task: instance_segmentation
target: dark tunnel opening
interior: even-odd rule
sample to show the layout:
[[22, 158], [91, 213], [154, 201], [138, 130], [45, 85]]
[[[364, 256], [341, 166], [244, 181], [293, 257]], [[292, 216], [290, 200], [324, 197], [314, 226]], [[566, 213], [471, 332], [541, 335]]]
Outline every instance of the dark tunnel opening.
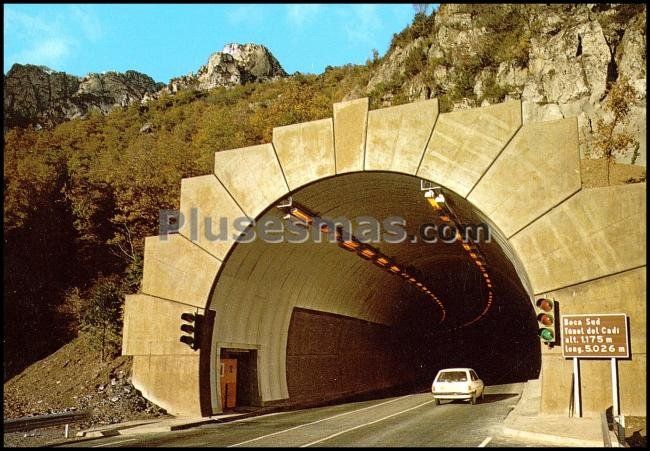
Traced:
[[[225, 263], [215, 288], [214, 300], [236, 309], [238, 295], [254, 290], [259, 300], [250, 301], [276, 305], [288, 315], [285, 354], [286, 386], [290, 402], [314, 401], [324, 402], [428, 389], [438, 369], [454, 367], [472, 367], [487, 385], [521, 382], [538, 377], [541, 365], [541, 353], [534, 310], [512, 252], [494, 227], [489, 227], [493, 239], [479, 241], [474, 250], [467, 251], [460, 243], [424, 243], [420, 234], [421, 224], [437, 223], [439, 215], [426, 200], [418, 177], [386, 172], [364, 172], [336, 176], [302, 187], [292, 194], [292, 202], [321, 217], [350, 219], [353, 235], [359, 226], [359, 217], [376, 218], [381, 222], [390, 216], [405, 219], [406, 240], [398, 243], [374, 242], [370, 245], [401, 268], [417, 276], [417, 281], [430, 289], [444, 306], [444, 317], [439, 305], [418, 287], [372, 261], [331, 242], [270, 243], [259, 240], [237, 244]], [[487, 219], [463, 198], [443, 188], [445, 203], [454, 214], [455, 222], [472, 225], [486, 224]], [[272, 206], [256, 220], [258, 229], [266, 218], [287, 221], [286, 211]], [[471, 251], [481, 255], [485, 264], [483, 273], [469, 256]], [[277, 330], [263, 333], [282, 333]]]

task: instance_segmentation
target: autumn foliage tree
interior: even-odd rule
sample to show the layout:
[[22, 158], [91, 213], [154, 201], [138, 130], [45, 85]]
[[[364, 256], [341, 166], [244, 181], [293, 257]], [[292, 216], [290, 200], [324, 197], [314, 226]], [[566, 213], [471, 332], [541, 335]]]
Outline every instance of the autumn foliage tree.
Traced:
[[91, 288], [83, 309], [83, 314], [81, 319], [82, 329], [88, 332], [92, 340], [100, 350], [100, 363], [104, 362], [107, 355], [114, 354], [119, 350], [122, 326], [122, 311], [124, 294], [119, 282], [114, 278], [100, 278]]
[[639, 143], [632, 133], [623, 128], [629, 123], [628, 115], [635, 96], [634, 91], [627, 80], [623, 78], [613, 85], [604, 106], [606, 115], [598, 119], [596, 123], [596, 132], [593, 144], [596, 154], [605, 160], [608, 186], [610, 182], [610, 171], [612, 162], [618, 157], [631, 156], [633, 164], [638, 156]]
[[[358, 84], [368, 83], [369, 68], [349, 65], [329, 70], [321, 75], [300, 75], [267, 83], [214, 89], [206, 92], [189, 89], [148, 102], [117, 109], [106, 115], [94, 111], [81, 119], [68, 121], [50, 129], [10, 128], [4, 133], [5, 331], [5, 378], [11, 377], [28, 364], [47, 355], [75, 335], [77, 322], [102, 333], [105, 339], [111, 335], [109, 325], [117, 316], [104, 317], [97, 323], [65, 303], [87, 304], [100, 311], [109, 306], [112, 315], [123, 297], [117, 295], [115, 286], [97, 280], [116, 282], [122, 294], [138, 290], [142, 272], [144, 237], [158, 234], [159, 210], [179, 208], [181, 179], [212, 173], [215, 152], [269, 142], [274, 127], [331, 117], [331, 104], [340, 101]], [[42, 330], [51, 330], [47, 341], [42, 339]], [[149, 124], [145, 133], [140, 131], [144, 124]]]

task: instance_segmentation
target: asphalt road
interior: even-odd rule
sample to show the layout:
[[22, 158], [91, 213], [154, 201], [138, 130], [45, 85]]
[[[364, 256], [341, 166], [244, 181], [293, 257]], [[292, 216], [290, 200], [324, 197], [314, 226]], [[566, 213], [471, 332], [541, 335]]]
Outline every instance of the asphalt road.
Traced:
[[506, 390], [487, 388], [484, 402], [472, 406], [467, 401], [443, 401], [441, 405], [435, 407], [431, 393], [420, 393], [398, 397], [272, 414], [225, 423], [205, 425], [191, 430], [131, 436], [118, 436], [70, 443], [65, 446], [106, 447], [155, 447], [166, 446], [226, 447], [283, 446], [297, 447], [316, 446], [427, 446], [461, 446], [465, 447], [522, 446], [530, 445], [493, 437], [491, 429], [501, 423], [517, 401], [521, 390], [520, 386], [510, 386]]

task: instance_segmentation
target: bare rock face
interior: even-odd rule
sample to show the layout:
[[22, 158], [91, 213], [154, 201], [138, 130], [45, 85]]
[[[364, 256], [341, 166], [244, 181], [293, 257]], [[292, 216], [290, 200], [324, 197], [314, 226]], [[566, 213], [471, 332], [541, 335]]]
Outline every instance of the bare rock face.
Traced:
[[232, 43], [226, 45], [221, 52], [215, 52], [209, 58], [207, 63], [200, 68], [197, 73], [172, 79], [167, 87], [171, 93], [186, 88], [193, 88], [201, 90], [208, 90], [217, 87], [232, 87], [238, 85], [255, 82], [264, 82], [287, 76], [287, 74], [276, 59], [266, 47], [256, 44], [238, 44]]
[[265, 46], [254, 44], [227, 44], [222, 51], [212, 54], [205, 65], [200, 68], [197, 74], [190, 74], [172, 79], [168, 85], [157, 83], [149, 76], [135, 71], [96, 73], [91, 73], [83, 77], [79, 77], [55, 71], [43, 66], [15, 64], [4, 77], [4, 109], [5, 127], [26, 126], [49, 127], [70, 119], [84, 117], [89, 111], [98, 111], [105, 114], [116, 108], [127, 106], [135, 102], [146, 102], [166, 93], [172, 93], [189, 88], [207, 90], [217, 87], [228, 87], [255, 82], [264, 82], [287, 76], [280, 64]]
[[55, 72], [43, 66], [24, 65], [14, 64], [4, 78], [4, 112], [5, 126], [18, 126], [41, 122], [45, 124], [49, 122], [59, 122], [65, 119], [67, 115], [67, 111], [72, 105], [69, 101], [77, 91], [80, 83], [78, 78], [62, 72]]
[[4, 78], [4, 115], [6, 127], [34, 125], [38, 127], [43, 126], [51, 126], [69, 119], [81, 117], [94, 110], [106, 113], [117, 107], [126, 106], [134, 102], [140, 102], [145, 95], [154, 93], [163, 86], [148, 76], [134, 71], [122, 73], [110, 72], [99, 74], [89, 74], [84, 77], [77, 77], [61, 72], [57, 72], [43, 66], [14, 64]]
[[[630, 86], [632, 94], [625, 100], [630, 109], [622, 122], [615, 127], [618, 132], [631, 134], [638, 145], [638, 151], [618, 156], [618, 161], [645, 165], [646, 155], [645, 135], [646, 109], [646, 60], [645, 9], [643, 5], [584, 4], [580, 5], [517, 5], [520, 24], [498, 8], [510, 8], [514, 6], [462, 5], [442, 4], [435, 17], [435, 24], [428, 33], [389, 53], [366, 86], [366, 94], [371, 95], [380, 83], [389, 80], [401, 80], [400, 90], [411, 100], [424, 97], [436, 97], [446, 101], [444, 110], [448, 111], [485, 105], [511, 99], [521, 99], [524, 121], [542, 121], [574, 116], [578, 118], [581, 155], [597, 157], [598, 150], [593, 145], [599, 126], [605, 126], [614, 118], [609, 106], [614, 86], [624, 83]], [[414, 75], [404, 77], [404, 66], [408, 64], [408, 54], [416, 49], [427, 53], [426, 67]], [[504, 37], [518, 36], [508, 46], [484, 48], [494, 30], [506, 30]], [[517, 44], [522, 48], [516, 59], [509, 54]], [[463, 84], [471, 89], [459, 89]]]

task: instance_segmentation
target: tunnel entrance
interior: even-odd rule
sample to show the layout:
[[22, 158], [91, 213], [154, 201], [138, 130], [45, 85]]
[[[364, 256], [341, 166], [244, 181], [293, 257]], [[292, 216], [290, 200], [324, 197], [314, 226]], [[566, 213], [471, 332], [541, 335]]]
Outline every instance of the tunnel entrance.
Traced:
[[[364, 216], [382, 221], [391, 217], [403, 218], [406, 239], [401, 242], [372, 242], [372, 247], [401, 268], [417, 276], [417, 282], [435, 293], [434, 297], [370, 258], [364, 258], [329, 241], [293, 243], [281, 238], [272, 243], [259, 239], [236, 244], [223, 264], [214, 289], [210, 308], [217, 311], [217, 318], [228, 317], [232, 322], [215, 325], [215, 343], [247, 335], [247, 347], [259, 347], [260, 370], [257, 375], [262, 398], [293, 402], [320, 400], [326, 402], [358, 395], [384, 395], [391, 391], [428, 389], [438, 369], [449, 367], [472, 367], [487, 385], [524, 381], [539, 377], [541, 353], [530, 287], [516, 257], [499, 230], [466, 199], [443, 187], [439, 188], [457, 223], [489, 226], [490, 233], [468, 250], [459, 242], [424, 242], [420, 226], [441, 221], [441, 215], [424, 196], [419, 177], [389, 172], [359, 172], [335, 176], [307, 185], [291, 193], [291, 201], [320, 217], [349, 219], [355, 236]], [[255, 220], [257, 229], [268, 219], [286, 222], [286, 211], [273, 204]], [[479, 254], [485, 266], [477, 266], [474, 253]]]

